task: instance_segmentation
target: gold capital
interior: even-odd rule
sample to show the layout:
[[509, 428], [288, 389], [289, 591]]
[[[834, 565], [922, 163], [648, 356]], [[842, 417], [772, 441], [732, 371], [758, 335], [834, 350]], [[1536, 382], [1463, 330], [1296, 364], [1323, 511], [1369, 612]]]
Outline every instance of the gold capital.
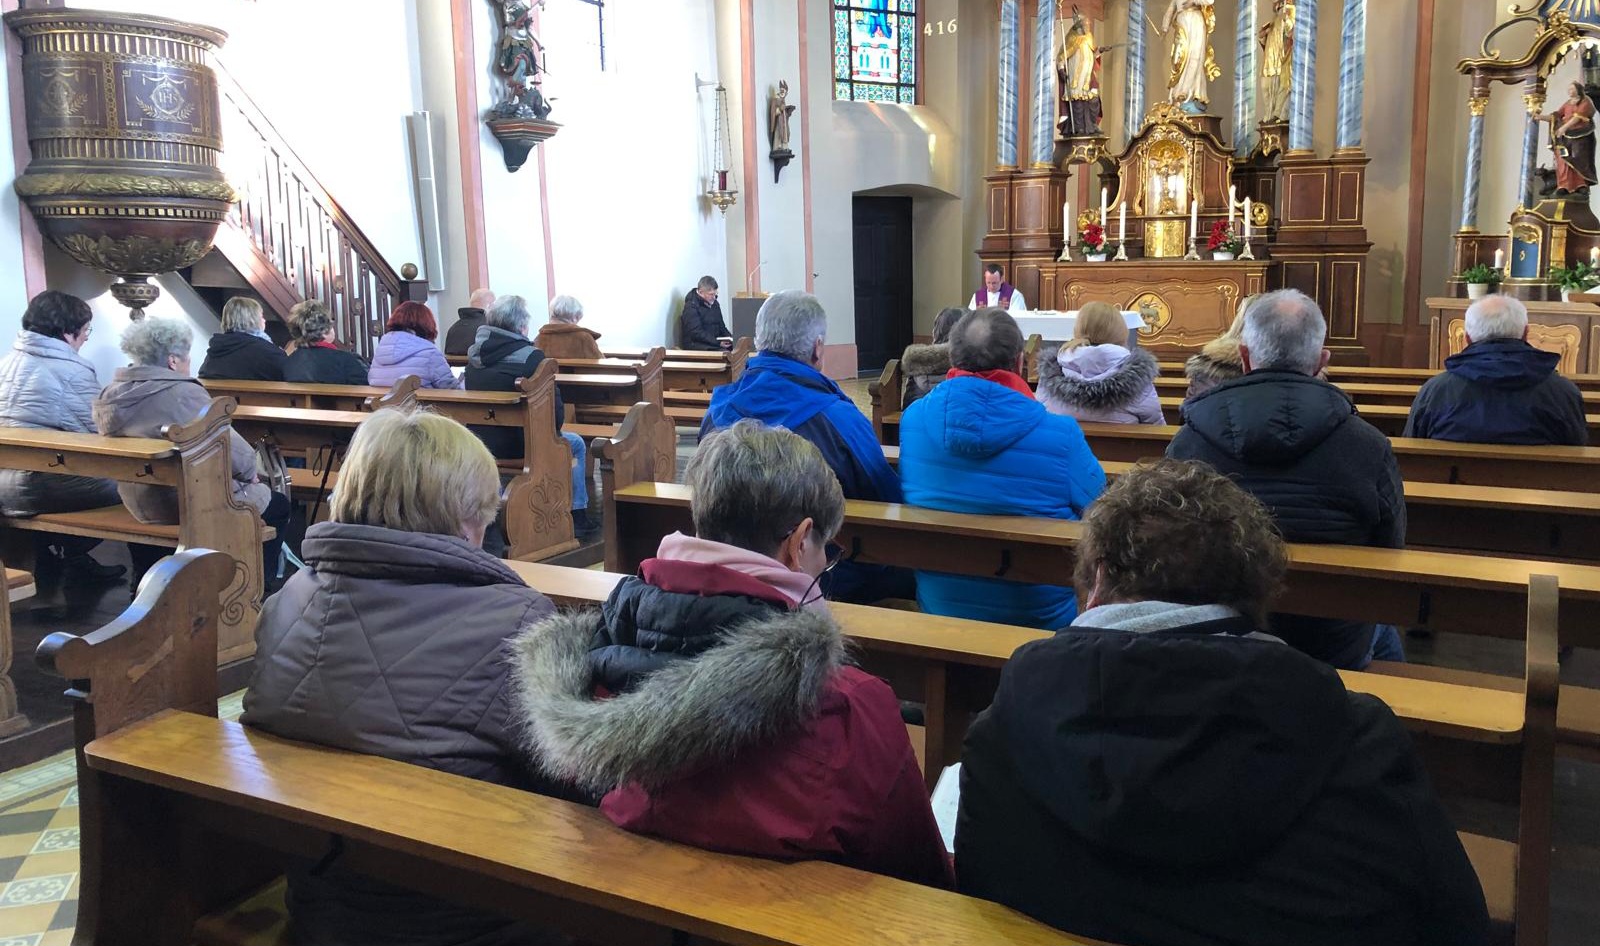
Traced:
[[1485, 115], [1489, 101], [1489, 95], [1475, 92], [1469, 99], [1467, 104], [1470, 115], [1474, 117], [1481, 117]]
[[1536, 118], [1542, 113], [1545, 97], [1542, 92], [1531, 92], [1523, 94], [1523, 99], [1525, 107], [1530, 118]]

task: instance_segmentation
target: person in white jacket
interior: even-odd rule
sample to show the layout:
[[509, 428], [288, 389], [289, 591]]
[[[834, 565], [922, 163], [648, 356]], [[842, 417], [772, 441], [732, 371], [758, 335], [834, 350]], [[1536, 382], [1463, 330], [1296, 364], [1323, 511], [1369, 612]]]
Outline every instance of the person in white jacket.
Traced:
[[968, 309], [975, 310], [981, 308], [1001, 308], [1013, 315], [1025, 314], [1028, 310], [1024, 295], [1004, 280], [1004, 270], [1000, 265], [991, 263], [985, 266], [983, 286], [974, 293], [969, 303]]
[[1156, 359], [1146, 350], [1126, 347], [1128, 332], [1120, 309], [1108, 303], [1092, 302], [1080, 309], [1074, 328], [1075, 338], [1051, 356], [1040, 357], [1037, 398], [1052, 413], [1069, 415], [1082, 422], [1138, 424], [1165, 424], [1165, 420], [1154, 384], [1159, 369]]

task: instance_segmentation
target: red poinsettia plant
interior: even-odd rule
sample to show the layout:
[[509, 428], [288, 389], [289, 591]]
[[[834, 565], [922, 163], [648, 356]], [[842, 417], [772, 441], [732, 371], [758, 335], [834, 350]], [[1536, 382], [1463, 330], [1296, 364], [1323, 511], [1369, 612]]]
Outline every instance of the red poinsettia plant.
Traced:
[[1105, 252], [1106, 238], [1104, 227], [1097, 223], [1091, 223], [1080, 231], [1080, 249], [1085, 254], [1099, 254]]
[[1217, 220], [1212, 224], [1208, 244], [1208, 249], [1213, 252], [1236, 254], [1243, 249], [1244, 243], [1234, 232], [1227, 220]]

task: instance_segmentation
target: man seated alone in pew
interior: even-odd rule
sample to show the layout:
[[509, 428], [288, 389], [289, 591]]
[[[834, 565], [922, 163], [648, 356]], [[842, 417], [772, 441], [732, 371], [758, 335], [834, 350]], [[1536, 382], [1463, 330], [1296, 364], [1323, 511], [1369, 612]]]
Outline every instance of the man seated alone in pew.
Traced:
[[1400, 722], [1377, 697], [1347, 692], [1337, 672], [1259, 631], [1285, 575], [1286, 552], [1263, 505], [1204, 464], [1163, 460], [1120, 477], [1084, 516], [1074, 575], [1083, 610], [1070, 629], [1020, 648], [1005, 666], [992, 706], [974, 721], [964, 744], [955, 850], [959, 890], [1009, 905], [1054, 927], [1106, 941], [1183, 946], [1224, 942], [1244, 946], [1480, 946], [1488, 940], [1488, 915], [1479, 881]]
[[1560, 355], [1538, 349], [1527, 343], [1528, 321], [1527, 307], [1513, 297], [1495, 294], [1474, 302], [1464, 313], [1468, 347], [1445, 360], [1445, 371], [1427, 381], [1418, 392], [1402, 435], [1459, 442], [1535, 445], [1588, 445], [1588, 432], [1583, 398], [1576, 384], [1556, 372]]
[[[531, 317], [524, 297], [507, 294], [496, 299], [488, 311], [486, 324], [481, 327], [468, 353], [468, 364], [464, 374], [465, 389], [478, 391], [515, 391], [519, 382], [533, 374], [547, 355], [527, 338]], [[573, 455], [571, 512], [576, 536], [581, 538], [594, 535], [599, 527], [588, 518], [588, 482], [585, 475], [586, 445], [579, 435], [561, 429], [564, 421], [564, 409], [558, 385], [554, 395], [555, 425]], [[476, 427], [473, 431], [499, 460], [521, 460], [525, 454], [523, 431], [508, 427]], [[505, 551], [503, 528], [497, 524], [487, 546], [492, 551]]]
[[[93, 313], [84, 299], [47, 289], [30, 300], [12, 350], [0, 360], [0, 426], [61, 431], [71, 433], [96, 433], [91, 406], [100, 389], [95, 366], [79, 353], [91, 334]], [[55, 512], [70, 512], [116, 505], [119, 501], [116, 482], [107, 479], [17, 470], [0, 470], [0, 515], [23, 517]], [[35, 535], [36, 551], [35, 579], [49, 584], [65, 575], [75, 581], [110, 582], [120, 578], [126, 571], [121, 565], [104, 565], [88, 554], [101, 540], [83, 537], [39, 533]]]
[[[1261, 294], [1245, 313], [1238, 347], [1245, 374], [1183, 403], [1184, 426], [1175, 434], [1165, 454], [1170, 458], [1204, 460], [1267, 505], [1286, 541], [1395, 548], [1405, 546], [1406, 512], [1401, 476], [1388, 438], [1360, 417], [1348, 396], [1317, 375], [1328, 362], [1325, 319], [1316, 302], [1294, 289]], [[1360, 670], [1373, 660], [1404, 660], [1400, 638], [1394, 627], [1279, 614], [1272, 622], [1272, 632], [1306, 653], [1342, 669]]]
[[790, 432], [746, 420], [708, 437], [687, 468], [696, 537], [675, 533], [663, 539], [657, 555], [619, 585], [598, 612], [569, 612], [532, 626], [517, 639], [519, 695], [530, 752], [551, 775], [601, 796], [600, 810], [620, 827], [709, 849], [787, 860], [820, 859], [935, 886], [949, 886], [949, 865], [897, 701], [887, 684], [852, 666], [817, 585], [828, 564], [828, 541], [843, 524], [844, 496], [817, 448]]
[[[902, 502], [900, 478], [886, 460], [871, 423], [839, 385], [820, 371], [820, 364], [826, 340], [827, 317], [819, 300], [811, 294], [790, 290], [770, 295], [758, 311], [754, 341], [757, 351], [738, 380], [715, 389], [701, 427], [701, 438], [746, 418], [789, 429], [816, 446], [836, 476], [847, 499], [884, 502]], [[915, 596], [915, 579], [909, 570], [843, 561], [825, 578], [823, 589], [831, 600], [869, 604], [888, 598], [910, 599]]]
[[[1106, 477], [1074, 418], [1048, 413], [1021, 376], [1024, 340], [1016, 321], [1003, 310], [991, 308], [968, 313], [951, 331], [951, 377], [908, 408], [902, 416], [900, 466], [906, 503], [929, 508], [964, 513], [1032, 516], [1076, 520], [1105, 487]], [[1054, 630], [1069, 623], [1077, 610], [1071, 587], [1027, 584], [1000, 579], [918, 572], [918, 600], [922, 610], [935, 614]]]
[[[93, 414], [99, 433], [106, 436], [160, 438], [163, 427], [192, 423], [211, 405], [213, 398], [190, 373], [192, 337], [189, 327], [175, 320], [148, 317], [127, 327], [119, 345], [133, 364], [117, 369], [113, 378], [93, 404]], [[273, 492], [258, 479], [255, 450], [235, 431], [229, 431], [233, 500], [255, 509], [264, 522], [279, 533], [263, 545], [263, 567], [269, 588], [276, 573], [282, 537], [291, 509], [288, 496]], [[178, 491], [171, 487], [118, 482], [117, 489], [123, 503], [136, 520], [150, 524], [179, 524]], [[132, 590], [136, 592], [145, 571], [168, 552], [163, 547], [130, 544]]]
[[288, 355], [266, 334], [264, 310], [258, 301], [245, 297], [231, 297], [223, 306], [221, 317], [221, 331], [211, 336], [206, 355], [198, 371], [198, 377], [206, 379], [269, 381], [284, 381]]
[[[512, 706], [508, 638], [522, 625], [551, 617], [555, 607], [479, 545], [500, 504], [499, 470], [485, 446], [459, 423], [436, 414], [389, 409], [377, 412], [356, 430], [331, 501], [331, 521], [311, 525], [303, 541], [305, 567], [264, 604], [242, 722], [279, 736], [389, 758], [491, 782], [531, 789], [541, 786], [520, 755]], [[544, 942], [520, 924], [465, 909], [347, 871], [335, 860], [320, 870], [305, 864], [288, 872], [287, 907], [298, 942], [422, 946], [480, 943], [507, 946]]]

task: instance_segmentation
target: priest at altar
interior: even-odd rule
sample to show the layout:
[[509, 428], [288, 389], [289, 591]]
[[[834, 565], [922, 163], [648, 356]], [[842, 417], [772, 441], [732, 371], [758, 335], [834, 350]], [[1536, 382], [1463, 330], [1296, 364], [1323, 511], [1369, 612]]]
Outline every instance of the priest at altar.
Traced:
[[983, 286], [976, 291], [969, 302], [969, 309], [994, 307], [1004, 309], [1014, 315], [1028, 312], [1023, 294], [1004, 280], [1004, 268], [997, 264], [989, 264], [985, 266]]

